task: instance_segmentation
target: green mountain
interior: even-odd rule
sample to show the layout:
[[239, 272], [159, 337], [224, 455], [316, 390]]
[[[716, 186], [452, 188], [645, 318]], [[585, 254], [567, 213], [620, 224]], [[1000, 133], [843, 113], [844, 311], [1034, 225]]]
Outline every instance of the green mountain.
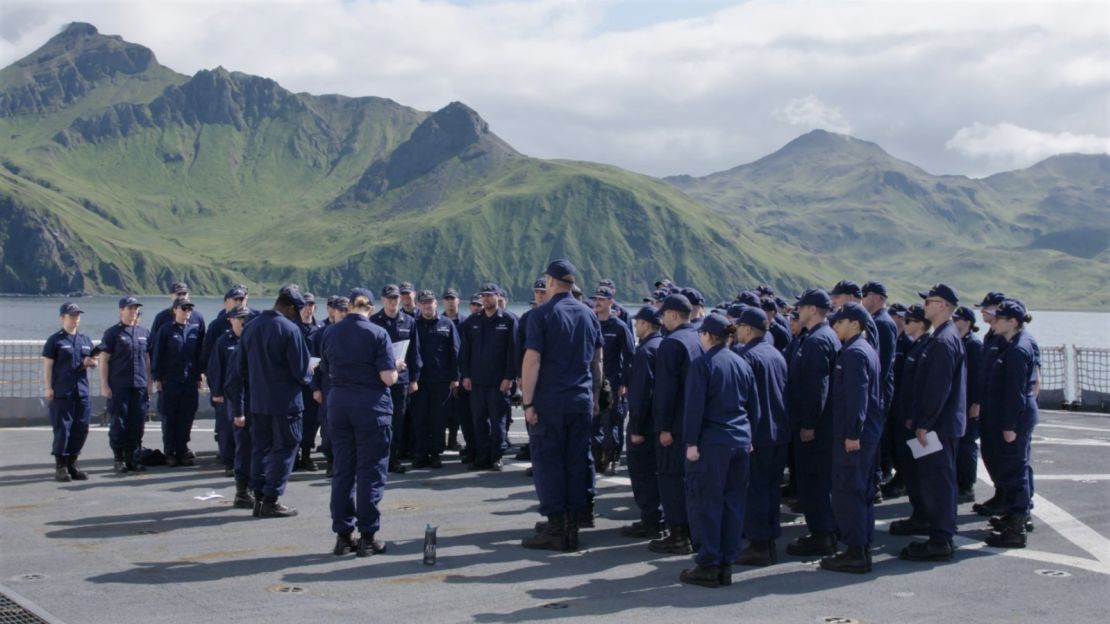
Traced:
[[799, 249], [814, 262], [833, 257], [854, 267], [844, 275], [858, 280], [879, 279], [902, 287], [894, 290], [900, 298], [913, 298], [912, 287], [943, 279], [975, 297], [992, 288], [1020, 295], [1035, 306], [1059, 308], [1103, 307], [1110, 301], [1110, 155], [1070, 155], [1056, 156], [1029, 168], [979, 180], [958, 176], [935, 176], [895, 158], [873, 143], [823, 131], [812, 131], [758, 161], [704, 177], [675, 176], [667, 180], [735, 224]]

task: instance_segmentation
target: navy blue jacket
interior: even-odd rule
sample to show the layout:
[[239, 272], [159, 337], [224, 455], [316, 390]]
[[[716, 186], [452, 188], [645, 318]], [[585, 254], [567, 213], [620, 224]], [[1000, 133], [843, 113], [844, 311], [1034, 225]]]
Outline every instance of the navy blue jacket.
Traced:
[[772, 322], [768, 331], [772, 338], [775, 348], [781, 352], [785, 350], [792, 340], [792, 336], [788, 328], [777, 322]]
[[[915, 342], [913, 339], [903, 332], [897, 336], [896, 343], [895, 358], [892, 364], [892, 374], [895, 392], [901, 383], [903, 365], [906, 357]], [[892, 409], [897, 402], [892, 401]]]
[[894, 401], [895, 411], [897, 418], [898, 427], [903, 427], [906, 420], [913, 420], [913, 413], [914, 379], [920, 357], [930, 338], [927, 332], [915, 340], [908, 337], [909, 342], [906, 354], [902, 361]]
[[[159, 312], [155, 317], [150, 328], [150, 333], [152, 338], [156, 336], [160, 328], [165, 325], [174, 323], [175, 316], [172, 308], [167, 308]], [[198, 334], [200, 338], [199, 344], [202, 349], [207, 332], [204, 317], [198, 308], [195, 307], [189, 319], [189, 324], [198, 326]]]
[[152, 341], [152, 356], [151, 361], [152, 377], [155, 381], [176, 386], [195, 386], [199, 381], [201, 373], [200, 357], [202, 345], [201, 326], [190, 323], [182, 326], [174, 321], [161, 326]]
[[751, 448], [751, 419], [759, 420], [759, 404], [756, 394], [755, 381], [751, 368], [744, 359], [722, 345], [717, 345], [691, 362], [685, 384], [684, 401], [684, 438], [686, 446], [719, 446]]
[[232, 355], [238, 350], [240, 343], [240, 338], [231, 331], [227, 331], [217, 339], [210, 354], [207, 369], [207, 383], [212, 397], [224, 397], [227, 401], [227, 393], [225, 388], [228, 384], [228, 378], [231, 377], [232, 370], [229, 365], [233, 363]]
[[[528, 319], [532, 309], [528, 309], [519, 318], [514, 338], [514, 347], [516, 360], [515, 365], [518, 376], [522, 373], [524, 356], [526, 349], [525, 345]], [[456, 322], [456, 327], [459, 327], [459, 322]]]
[[839, 355], [834, 370], [831, 390], [832, 394], [833, 435], [835, 440], [851, 439], [866, 442], [878, 442], [882, 434], [884, 415], [882, 407], [880, 386], [881, 372], [878, 355], [869, 342], [857, 336], [845, 343]]
[[625, 386], [628, 382], [629, 370], [633, 356], [634, 339], [628, 325], [613, 314], [609, 319], [604, 321], [599, 321], [604, 341], [603, 356], [603, 376], [609, 381], [614, 393], [621, 386]]
[[655, 371], [656, 354], [663, 339], [659, 332], [654, 332], [645, 337], [636, 348], [633, 357], [628, 388], [629, 412], [627, 424], [628, 433], [632, 435], [648, 436], [654, 432], [653, 421], [653, 398], [655, 381], [654, 377]]
[[359, 408], [375, 414], [382, 425], [391, 423], [393, 405], [390, 391], [380, 379], [380, 373], [396, 369], [391, 339], [385, 329], [357, 313], [350, 313], [342, 320], [329, 326], [322, 340], [321, 360], [319, 367], [328, 380], [326, 384], [328, 389], [326, 401], [329, 407]]
[[526, 348], [540, 353], [540, 369], [533, 396], [531, 400], [541, 419], [545, 411], [592, 414], [594, 400], [592, 363], [597, 350], [604, 347], [599, 323], [592, 310], [577, 301], [567, 293], [561, 293], [552, 297], [547, 303], [532, 310], [526, 335]]
[[514, 380], [517, 376], [517, 363], [513, 346], [517, 323], [516, 317], [498, 308], [492, 316], [487, 315], [484, 311], [468, 316], [462, 326], [460, 353], [460, 373], [463, 379], [469, 378], [474, 385], [500, 385], [503, 380]]
[[300, 320], [296, 323], [303, 335], [310, 352], [310, 357], [319, 357], [319, 354], [313, 349], [316, 342], [315, 336], [323, 327], [322, 323], [314, 318], [308, 324]]
[[[207, 372], [207, 366], [210, 361], [210, 356], [216, 342], [223, 334], [231, 329], [230, 322], [227, 318], [225, 309], [221, 309], [218, 313], [216, 318], [207, 326], [202, 345], [201, 361], [204, 368], [203, 372]], [[197, 313], [194, 307], [194, 315]]]
[[230, 406], [230, 415], [232, 419], [250, 413], [249, 393], [240, 374], [241, 367], [240, 363], [242, 348], [235, 348], [229, 352], [223, 373], [222, 388], [224, 399]]
[[424, 382], [433, 383], [448, 383], [459, 380], [458, 365], [458, 356], [460, 348], [460, 340], [455, 325], [451, 320], [439, 315], [429, 321], [421, 315], [416, 317], [415, 324], [419, 345], [419, 354], [421, 365], [420, 379]]
[[274, 310], [267, 310], [247, 324], [241, 337], [240, 375], [249, 393], [248, 398], [252, 412], [271, 415], [285, 415], [302, 412], [304, 408], [302, 396], [303, 387], [311, 382], [309, 367], [310, 354], [302, 332], [298, 326]]
[[107, 329], [97, 349], [109, 354], [108, 362], [109, 372], [108, 384], [111, 389], [146, 388], [149, 382], [146, 357], [150, 350], [150, 331], [138, 325], [134, 326], [125, 325], [121, 322]]
[[47, 338], [41, 356], [53, 360], [51, 385], [55, 398], [64, 399], [89, 396], [87, 370], [83, 363], [84, 358], [92, 356], [93, 348], [91, 338], [78, 332], [72, 335], [67, 334], [64, 330], [60, 330]]
[[789, 374], [787, 386], [787, 405], [790, 415], [791, 426], [793, 430], [805, 429], [810, 430], [824, 429], [831, 425], [828, 418], [821, 418], [827, 413], [830, 382], [837, 354], [842, 345], [826, 320], [807, 333], [800, 343], [789, 364]]
[[687, 373], [691, 363], [704, 353], [697, 332], [690, 323], [683, 323], [677, 327], [663, 339], [656, 354], [655, 382], [653, 405], [655, 433], [668, 432], [676, 439], [683, 431], [683, 411], [685, 407], [685, 394]]
[[949, 320], [936, 328], [920, 356], [914, 378], [914, 428], [935, 431], [939, 437], [958, 438], [964, 436], [966, 424], [966, 356], [962, 340], [953, 323]]
[[395, 343], [406, 340], [410, 341], [405, 357], [406, 370], [399, 372], [397, 384], [404, 384], [420, 381], [421, 367], [419, 337], [415, 329], [415, 318], [401, 311], [395, 318], [388, 317], [383, 310], [380, 310], [368, 318], [371, 322], [385, 329], [391, 341]]
[[885, 306], [872, 316], [877, 332], [878, 345], [876, 349], [880, 366], [879, 376], [881, 396], [881, 408], [884, 414], [889, 411], [894, 391], [894, 370], [893, 366], [896, 356], [898, 335], [897, 326]]
[[1038, 408], [1034, 393], [1039, 365], [1039, 347], [1030, 334], [1022, 329], [1010, 341], [1004, 342], [992, 370], [987, 386], [986, 400], [1000, 431], [1030, 432], [1036, 424], [1038, 419]]
[[963, 338], [967, 364], [966, 369], [966, 401], [969, 406], [981, 402], [981, 392], [983, 385], [981, 379], [981, 371], [984, 349], [983, 342], [973, 333], [969, 331]]
[[789, 343], [783, 351], [784, 357], [788, 365], [788, 369], [799, 349], [803, 340], [808, 334], [808, 330], [803, 328], [798, 335], [792, 335]]
[[749, 414], [752, 428], [752, 441], [755, 448], [789, 443], [791, 439], [788, 414], [785, 401], [785, 391], [788, 374], [788, 368], [785, 358], [772, 344], [759, 340], [736, 346], [735, 351], [750, 365], [754, 377], [755, 393], [760, 407], [758, 415]]
[[[319, 329], [312, 334], [312, 339], [309, 345], [310, 354], [316, 354], [315, 357], [321, 357], [322, 351], [322, 345], [324, 333], [334, 325], [330, 319], [325, 319], [320, 325]], [[319, 390], [326, 399], [327, 387], [326, 380], [319, 365], [313, 370], [312, 379], [310, 385], [312, 390]]]

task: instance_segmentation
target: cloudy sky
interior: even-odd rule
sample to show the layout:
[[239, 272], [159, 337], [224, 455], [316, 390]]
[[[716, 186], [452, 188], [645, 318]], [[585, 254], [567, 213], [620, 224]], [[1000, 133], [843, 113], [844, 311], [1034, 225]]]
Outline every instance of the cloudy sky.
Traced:
[[216, 66], [271, 77], [293, 91], [383, 96], [428, 111], [459, 99], [479, 111], [499, 135], [528, 155], [608, 162], [651, 175], [704, 174], [758, 159], [809, 129], [823, 128], [877, 142], [890, 152], [934, 172], [979, 175], [1025, 166], [1058, 152], [1110, 152], [1110, 2], [948, 2], [789, 0], [730, 2], [703, 0], [562, 0], [510, 1], [383, 0], [70, 2], [5, 0], [0, 5], [0, 67], [34, 50], [69, 21], [83, 21], [153, 49], [162, 63], [185, 74]]

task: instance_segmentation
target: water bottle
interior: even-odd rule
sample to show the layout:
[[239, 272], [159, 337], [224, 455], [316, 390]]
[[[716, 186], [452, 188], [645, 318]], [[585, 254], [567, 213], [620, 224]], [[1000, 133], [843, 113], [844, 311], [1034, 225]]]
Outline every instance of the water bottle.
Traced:
[[437, 527], [427, 524], [424, 539], [424, 556], [423, 560], [424, 564], [430, 566], [435, 565], [436, 559]]

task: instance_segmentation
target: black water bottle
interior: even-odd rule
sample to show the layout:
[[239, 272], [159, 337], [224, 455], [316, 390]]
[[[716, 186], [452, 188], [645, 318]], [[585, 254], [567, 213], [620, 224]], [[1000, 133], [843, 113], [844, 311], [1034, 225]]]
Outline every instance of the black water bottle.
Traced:
[[437, 527], [428, 524], [426, 528], [424, 540], [424, 564], [430, 566], [435, 565], [436, 559]]

